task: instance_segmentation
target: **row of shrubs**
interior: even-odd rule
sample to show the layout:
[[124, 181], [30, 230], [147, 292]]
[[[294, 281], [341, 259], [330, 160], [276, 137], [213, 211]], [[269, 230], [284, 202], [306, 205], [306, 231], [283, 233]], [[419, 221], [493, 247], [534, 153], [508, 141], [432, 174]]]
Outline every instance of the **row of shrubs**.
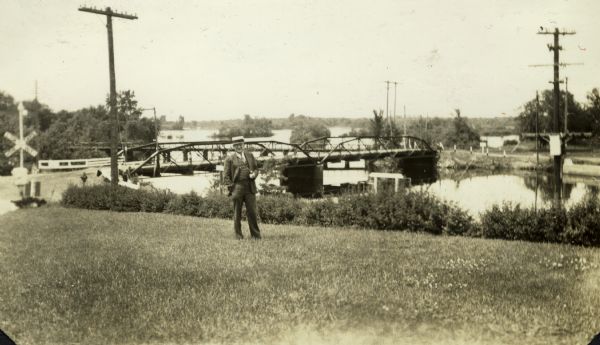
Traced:
[[[260, 221], [264, 223], [327, 226], [337, 226], [396, 231], [414, 231], [441, 234], [542, 242], [559, 242], [592, 246], [600, 245], [600, 203], [597, 198], [588, 198], [568, 209], [554, 208], [535, 210], [508, 203], [495, 206], [481, 214], [480, 220], [476, 221], [465, 211], [454, 204], [442, 200], [425, 191], [407, 190], [397, 194], [383, 193], [363, 195], [351, 194], [334, 199], [330, 198], [315, 200], [298, 199], [288, 195], [261, 195], [257, 205]], [[129, 212], [156, 212], [212, 218], [232, 218], [231, 200], [226, 196], [216, 193], [203, 197], [193, 193], [180, 195], [160, 190], [134, 190], [122, 187], [113, 187], [107, 184], [91, 186], [71, 186], [63, 193], [62, 204], [68, 207]]]
[[[473, 231], [473, 218], [464, 211], [452, 204], [442, 201], [428, 193], [417, 191], [408, 191], [404, 193], [392, 194], [347, 195], [335, 199], [327, 198], [315, 200], [299, 199], [286, 194], [260, 196], [257, 205], [257, 212], [262, 223], [331, 226], [346, 226], [382, 230], [410, 230], [441, 234], [459, 235]], [[212, 218], [232, 218], [232, 201], [226, 196], [214, 192], [203, 198], [195, 193], [179, 195], [163, 190], [136, 190], [104, 184], [91, 186], [69, 186], [62, 196], [63, 206], [99, 210], [108, 210], [126, 212], [156, 212]]]
[[502, 205], [496, 205], [482, 214], [479, 226], [481, 235], [487, 238], [497, 238], [513, 240], [522, 240], [538, 242], [558, 242], [590, 246], [600, 246], [600, 202], [598, 197], [588, 197], [567, 209], [554, 207], [536, 210], [532, 208], [523, 208], [518, 204], [506, 203]]

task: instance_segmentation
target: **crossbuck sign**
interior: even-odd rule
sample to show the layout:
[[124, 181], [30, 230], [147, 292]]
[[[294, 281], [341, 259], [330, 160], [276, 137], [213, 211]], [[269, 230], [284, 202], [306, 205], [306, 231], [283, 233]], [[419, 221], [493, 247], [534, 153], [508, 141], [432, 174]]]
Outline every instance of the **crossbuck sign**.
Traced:
[[20, 150], [20, 167], [23, 168], [23, 151], [27, 152], [33, 156], [37, 156], [38, 152], [26, 143], [31, 139], [37, 134], [35, 131], [23, 138], [23, 117], [27, 112], [23, 106], [21, 102], [18, 107], [19, 111], [19, 129], [20, 135], [18, 137], [8, 132], [4, 132], [4, 137], [14, 142], [15, 146], [5, 152], [5, 156], [8, 157]]
[[37, 156], [38, 152], [26, 143], [38, 133], [33, 132], [26, 136], [25, 138], [21, 139], [8, 132], [4, 132], [4, 137], [10, 140], [15, 143], [14, 147], [6, 151], [5, 154], [8, 157], [15, 153], [18, 150], [23, 150], [27, 152], [33, 156]]

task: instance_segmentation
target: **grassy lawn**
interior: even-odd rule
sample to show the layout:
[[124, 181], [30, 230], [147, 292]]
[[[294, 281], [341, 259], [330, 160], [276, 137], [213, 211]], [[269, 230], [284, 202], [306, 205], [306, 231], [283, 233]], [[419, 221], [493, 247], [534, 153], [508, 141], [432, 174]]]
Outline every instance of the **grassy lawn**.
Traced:
[[117, 213], [68, 209], [53, 207], [15, 211], [0, 217], [0, 327], [19, 344], [215, 343], [429, 344], [587, 344], [592, 336], [600, 331], [600, 249], [555, 245], [432, 236], [410, 233], [263, 225], [264, 241], [234, 240], [231, 221], [155, 214]]

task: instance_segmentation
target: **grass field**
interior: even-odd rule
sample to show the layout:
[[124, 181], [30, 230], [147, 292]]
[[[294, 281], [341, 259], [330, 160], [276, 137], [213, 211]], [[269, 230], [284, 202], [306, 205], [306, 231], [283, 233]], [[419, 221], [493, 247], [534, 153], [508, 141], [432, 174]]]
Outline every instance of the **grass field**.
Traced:
[[230, 221], [155, 214], [121, 213], [68, 209], [52, 207], [14, 211], [0, 217], [0, 327], [19, 344], [156, 344], [160, 343], [405, 344], [587, 344], [592, 336], [600, 331], [600, 250], [596, 248], [432, 236], [412, 233], [263, 225], [263, 241], [235, 240]]

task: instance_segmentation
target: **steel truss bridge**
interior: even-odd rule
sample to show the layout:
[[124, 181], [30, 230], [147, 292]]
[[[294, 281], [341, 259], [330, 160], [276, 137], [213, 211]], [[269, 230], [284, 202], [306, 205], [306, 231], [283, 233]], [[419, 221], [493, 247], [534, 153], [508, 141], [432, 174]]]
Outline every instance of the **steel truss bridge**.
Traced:
[[[375, 160], [387, 157], [437, 159], [437, 153], [428, 143], [421, 139], [413, 136], [375, 137], [367, 136], [359, 137], [324, 137], [298, 144], [269, 140], [258, 140], [246, 139], [245, 148], [255, 154], [260, 166], [267, 161], [282, 163], [287, 167], [320, 166], [321, 168], [329, 162], [368, 160]], [[158, 176], [162, 173], [170, 173], [189, 174], [195, 171], [217, 171], [222, 164], [228, 153], [232, 151], [232, 141], [218, 141], [166, 142], [152, 143], [130, 147], [124, 147], [118, 153], [121, 167], [126, 167], [128, 173], [152, 176]]]

